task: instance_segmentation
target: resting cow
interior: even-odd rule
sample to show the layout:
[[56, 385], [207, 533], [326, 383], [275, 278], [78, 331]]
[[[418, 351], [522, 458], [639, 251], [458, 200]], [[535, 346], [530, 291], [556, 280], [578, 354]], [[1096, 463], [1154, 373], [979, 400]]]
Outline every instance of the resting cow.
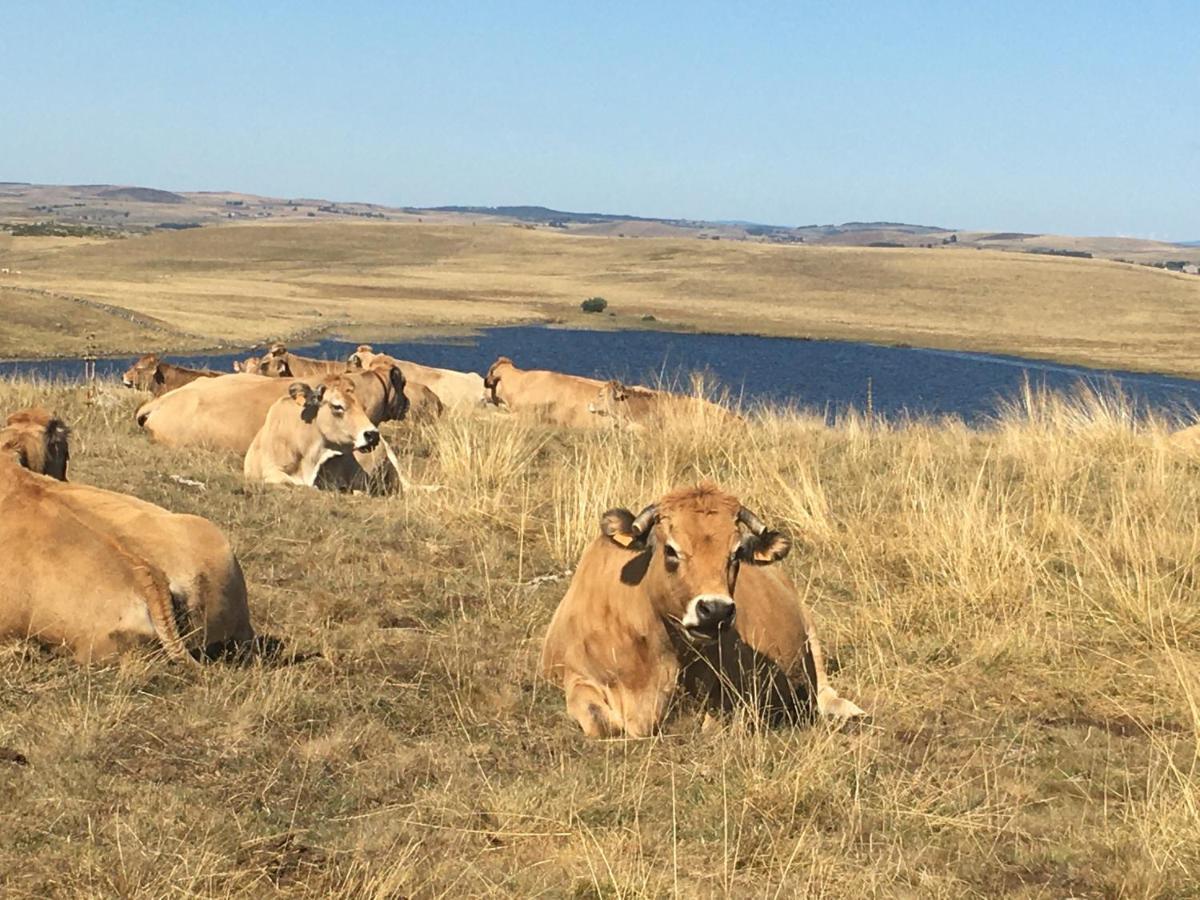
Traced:
[[[225, 537], [211, 522], [195, 516], [174, 514], [137, 498], [84, 485], [64, 483], [19, 469], [19, 452], [0, 453], [0, 536], [11, 564], [0, 568], [0, 635], [30, 637], [52, 647], [65, 646], [80, 661], [107, 661], [132, 646], [158, 642], [173, 659], [190, 660], [188, 645], [212, 653], [247, 646], [253, 639], [242, 571]], [[62, 426], [53, 418], [45, 429], [47, 443]], [[51, 474], [51, 466], [39, 467], [25, 456], [26, 467]]]
[[542, 672], [565, 690], [568, 711], [588, 736], [648, 736], [660, 726], [680, 681], [708, 701], [729, 705], [737, 692], [771, 717], [793, 718], [814, 712], [837, 719], [865, 715], [858, 706], [838, 696], [827, 680], [823, 654], [809, 613], [786, 576], [769, 566], [786, 556], [791, 544], [783, 535], [768, 529], [735, 498], [707, 484], [672, 492], [635, 516], [626, 509], [612, 509], [602, 517], [602, 532], [584, 552], [567, 591], [549, 625], [542, 652]]
[[[198, 446], [230, 450], [244, 455], [266, 419], [268, 411], [277, 400], [288, 395], [291, 381], [248, 374], [230, 374], [219, 379], [194, 382], [146, 403], [137, 412], [137, 421], [156, 442], [175, 447]], [[408, 408], [404, 378], [400, 368], [379, 367], [345, 374], [355, 382], [358, 399], [373, 423], [405, 418]], [[320, 384], [321, 378], [296, 379], [311, 385]]]
[[594, 379], [545, 370], [521, 370], [514, 365], [511, 359], [501, 356], [492, 364], [483, 382], [490, 403], [549, 424], [570, 427], [598, 427], [604, 423], [589, 411], [589, 404], [593, 403], [604, 382]]
[[610, 380], [601, 387], [588, 407], [590, 413], [606, 419], [619, 429], [640, 430], [649, 425], [660, 425], [672, 420], [685, 421], [692, 424], [709, 422], [726, 423], [737, 421], [737, 417], [724, 408], [700, 397], [679, 395], [638, 386], [628, 386], [617, 380]]
[[427, 366], [405, 360], [399, 360], [385, 354], [374, 353], [369, 345], [360, 345], [347, 361], [350, 369], [367, 368], [383, 363], [400, 367], [407, 381], [424, 385], [437, 396], [445, 407], [458, 412], [469, 412], [479, 408], [484, 400], [484, 381], [478, 374]]
[[188, 368], [161, 361], [155, 354], [147, 354], [135, 361], [123, 376], [123, 384], [127, 387], [151, 392], [155, 397], [201, 378], [217, 378], [222, 374], [214, 371]]
[[346, 375], [327, 377], [315, 387], [302, 382], [291, 383], [289, 395], [275, 402], [270, 409], [263, 425], [248, 449], [244, 462], [244, 474], [247, 481], [271, 484], [290, 484], [314, 487], [323, 464], [337, 456], [371, 452], [381, 440], [379, 431], [364, 410], [356, 392], [354, 379]]
[[347, 364], [341, 361], [310, 358], [291, 353], [284, 344], [276, 344], [271, 346], [259, 363], [259, 374], [274, 377], [291, 379], [340, 373], [347, 370]]

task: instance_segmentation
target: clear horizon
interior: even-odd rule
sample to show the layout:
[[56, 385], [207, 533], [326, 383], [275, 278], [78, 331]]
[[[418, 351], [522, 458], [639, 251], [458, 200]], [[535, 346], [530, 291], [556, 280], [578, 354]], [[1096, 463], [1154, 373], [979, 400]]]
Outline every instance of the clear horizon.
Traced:
[[1189, 90], [1200, 83], [1200, 49], [1188, 29], [1196, 7], [1184, 3], [1016, 5], [979, 10], [938, 2], [907, 10], [871, 2], [843, 10], [814, 5], [667, 4], [578, 9], [529, 2], [496, 7], [449, 3], [430, 9], [350, 3], [333, 12], [315, 4], [211, 5], [195, 10], [142, 3], [92, 4], [53, 2], [5, 10], [6, 126], [0, 130], [0, 177], [49, 184], [115, 183], [179, 190], [214, 190], [422, 207], [536, 205], [570, 211], [792, 225], [888, 220], [963, 229], [1200, 240], [1195, 184], [1200, 167], [1200, 113]]

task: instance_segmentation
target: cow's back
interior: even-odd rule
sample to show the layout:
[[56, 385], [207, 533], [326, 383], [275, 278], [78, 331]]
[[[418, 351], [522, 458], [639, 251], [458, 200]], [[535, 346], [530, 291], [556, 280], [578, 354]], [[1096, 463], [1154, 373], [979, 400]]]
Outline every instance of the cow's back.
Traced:
[[648, 603], [639, 584], [648, 555], [634, 553], [616, 546], [608, 538], [598, 537], [585, 550], [579, 561], [567, 591], [551, 619], [543, 646], [542, 668], [547, 677], [561, 683], [565, 671], [575, 671], [606, 684], [617, 681], [635, 688], [641, 687], [650, 677], [650, 670], [673, 655], [665, 628]]
[[245, 453], [265, 419], [272, 404], [287, 393], [291, 380], [239, 373], [195, 380], [146, 404], [138, 411], [138, 420], [157, 442], [172, 446], [202, 446]]
[[778, 665], [794, 680], [802, 675], [808, 634], [813, 626], [794, 586], [784, 573], [781, 566], [742, 565], [734, 593], [736, 608], [736, 628], [743, 641]]

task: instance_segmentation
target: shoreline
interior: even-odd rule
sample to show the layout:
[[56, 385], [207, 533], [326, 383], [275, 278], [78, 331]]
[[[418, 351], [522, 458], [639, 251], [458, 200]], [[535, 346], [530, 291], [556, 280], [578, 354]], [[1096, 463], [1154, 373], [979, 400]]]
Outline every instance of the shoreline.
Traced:
[[[749, 338], [905, 350], [1043, 370], [1084, 371], [1098, 377], [1165, 377], [1200, 383], [1200, 370], [1183, 371], [1145, 367], [1127, 367], [1074, 358], [965, 347], [922, 345], [900, 340], [872, 340], [863, 338], [781, 334], [749, 331], [713, 331], [681, 323], [675, 324], [659, 320], [653, 322], [616, 324], [608, 328], [603, 320], [570, 322], [558, 317], [548, 317], [538, 321], [464, 326], [458, 325], [424, 328], [404, 328], [370, 339], [338, 333], [328, 328], [280, 340], [292, 349], [304, 350], [324, 342], [389, 344], [394, 343], [435, 343], [457, 339], [468, 340], [481, 336], [484, 332], [515, 328], [541, 328], [549, 330], [602, 333], [643, 332], [690, 336]], [[171, 351], [146, 348], [139, 352], [100, 350], [90, 357], [83, 354], [58, 354], [0, 358], [0, 365], [77, 362], [88, 358], [111, 361], [138, 357], [146, 353], [182, 357], [212, 357], [253, 353], [266, 347], [266, 341], [253, 345], [219, 345]], [[378, 330], [390, 332], [385, 325]]]

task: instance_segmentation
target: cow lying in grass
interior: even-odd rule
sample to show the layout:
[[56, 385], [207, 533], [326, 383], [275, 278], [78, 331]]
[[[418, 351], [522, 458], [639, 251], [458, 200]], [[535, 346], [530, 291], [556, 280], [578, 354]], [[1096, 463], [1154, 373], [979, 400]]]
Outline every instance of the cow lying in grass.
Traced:
[[658, 730], [680, 683], [705, 701], [724, 708], [744, 703], [770, 720], [796, 720], [812, 714], [841, 719], [866, 715], [858, 706], [839, 696], [828, 682], [822, 650], [810, 615], [789, 580], [771, 565], [786, 556], [791, 545], [783, 535], [768, 529], [736, 499], [708, 484], [672, 492], [636, 515], [619, 508], [603, 515], [601, 533], [584, 552], [567, 591], [549, 625], [542, 652], [542, 672], [565, 690], [568, 712], [588, 736], [646, 736]]
[[423, 385], [439, 399], [446, 408], [459, 412], [470, 412], [478, 409], [484, 403], [484, 389], [483, 378], [475, 373], [432, 367], [394, 358], [388, 355], [375, 353], [370, 346], [363, 344], [348, 359], [347, 364], [351, 369], [368, 368], [381, 364], [396, 365], [402, 370], [408, 383]]
[[147, 354], [135, 361], [123, 375], [123, 384], [127, 387], [151, 392], [156, 397], [201, 378], [217, 378], [222, 374], [214, 371], [188, 368], [161, 361], [156, 354]]
[[[175, 514], [137, 498], [85, 485], [66, 483], [55, 478], [65, 478], [66, 430], [62, 423], [39, 409], [13, 415], [0, 437], [0, 540], [6, 548], [7, 564], [0, 568], [0, 637], [27, 637], [53, 648], [64, 648], [80, 661], [106, 662], [134, 646], [159, 644], [171, 658], [190, 662], [189, 648], [214, 654], [251, 645], [253, 637], [242, 570], [226, 538], [210, 521], [196, 516]], [[62, 454], [28, 452], [39, 443], [49, 447], [62, 444]]]
[[[323, 467], [341, 457], [354, 464], [348, 469], [329, 470], [325, 475], [325, 486], [353, 488], [356, 469], [362, 468], [355, 458], [357, 454], [371, 454], [381, 445], [382, 439], [379, 431], [365, 411], [357, 394], [354, 379], [348, 375], [328, 376], [314, 387], [304, 382], [292, 382], [287, 395], [272, 405], [261, 428], [251, 443], [244, 460], [244, 474], [247, 481], [268, 484], [288, 484], [315, 487]], [[395, 469], [394, 456], [386, 448], [380, 465]], [[398, 483], [398, 470], [393, 478]]]
[[638, 386], [629, 386], [617, 380], [610, 380], [603, 385], [588, 404], [588, 412], [610, 422], [614, 427], [631, 430], [640, 430], [647, 427], [660, 426], [672, 420], [683, 421], [693, 424], [708, 422], [724, 424], [738, 421], [738, 417], [723, 407], [701, 397], [675, 394]]

